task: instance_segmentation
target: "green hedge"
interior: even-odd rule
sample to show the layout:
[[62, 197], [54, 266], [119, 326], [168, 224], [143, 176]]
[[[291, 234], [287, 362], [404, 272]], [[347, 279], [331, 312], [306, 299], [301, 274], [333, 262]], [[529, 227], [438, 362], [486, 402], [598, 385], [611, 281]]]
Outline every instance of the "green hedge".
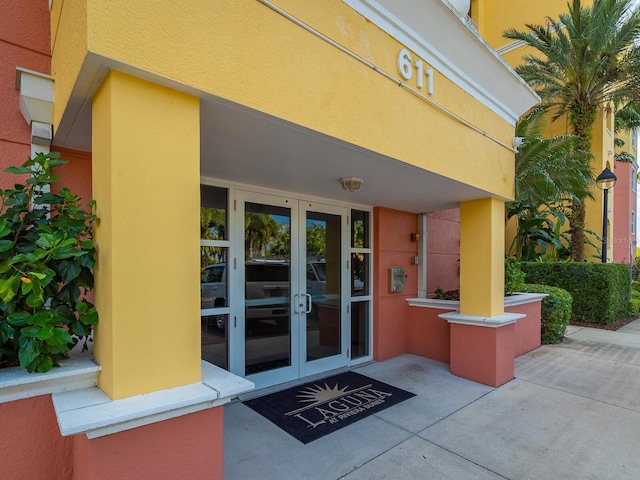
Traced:
[[560, 342], [565, 337], [567, 328], [571, 317], [572, 305], [573, 300], [571, 294], [562, 288], [538, 284], [524, 284], [522, 291], [524, 293], [543, 293], [548, 295], [542, 300], [541, 311], [541, 340], [543, 344], [552, 344]]
[[637, 287], [638, 286], [633, 284], [638, 284], [638, 282], [634, 280], [632, 283], [632, 286], [631, 298], [629, 302], [629, 316], [635, 317], [639, 315], [640, 311], [640, 292]]
[[621, 264], [613, 264], [561, 262], [522, 262], [521, 267], [526, 276], [526, 282], [554, 286], [562, 288], [569, 292], [573, 298], [572, 317], [578, 320], [606, 324], [612, 323], [629, 315], [630, 305], [630, 284], [628, 266]]

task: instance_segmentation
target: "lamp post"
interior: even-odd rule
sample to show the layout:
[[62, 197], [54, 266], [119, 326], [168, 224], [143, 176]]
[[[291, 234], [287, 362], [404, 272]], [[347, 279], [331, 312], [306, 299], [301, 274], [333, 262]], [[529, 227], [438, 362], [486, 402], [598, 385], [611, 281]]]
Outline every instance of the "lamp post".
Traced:
[[596, 179], [596, 185], [603, 190], [604, 195], [603, 210], [603, 221], [602, 246], [601, 259], [602, 263], [606, 263], [607, 253], [607, 239], [608, 207], [608, 191], [616, 184], [617, 177], [607, 166], [599, 175]]

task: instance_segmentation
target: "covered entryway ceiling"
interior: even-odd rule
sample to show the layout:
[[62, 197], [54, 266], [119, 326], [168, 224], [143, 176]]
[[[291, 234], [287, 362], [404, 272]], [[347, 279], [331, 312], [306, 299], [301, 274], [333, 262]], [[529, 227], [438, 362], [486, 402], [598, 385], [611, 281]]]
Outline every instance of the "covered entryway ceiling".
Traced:
[[[203, 177], [218, 179], [371, 206], [382, 206], [416, 213], [454, 208], [462, 201], [488, 197], [487, 193], [382, 155], [372, 152], [285, 121], [226, 101], [216, 100], [201, 100], [201, 173]], [[337, 179], [354, 175], [365, 179], [361, 190], [352, 193], [343, 189]]]
[[[417, 213], [436, 211], [459, 207], [459, 202], [488, 197], [488, 193], [383, 155], [359, 147], [217, 97], [210, 96], [201, 100], [201, 175], [207, 178], [262, 187], [369, 206], [380, 206]], [[52, 150], [57, 146], [91, 152], [91, 92], [95, 90], [96, 83], [80, 82], [72, 96], [69, 109], [55, 135]], [[337, 179], [357, 175], [365, 180], [361, 190], [352, 193], [343, 189]], [[102, 78], [107, 72], [103, 65], [103, 73], [97, 77]]]

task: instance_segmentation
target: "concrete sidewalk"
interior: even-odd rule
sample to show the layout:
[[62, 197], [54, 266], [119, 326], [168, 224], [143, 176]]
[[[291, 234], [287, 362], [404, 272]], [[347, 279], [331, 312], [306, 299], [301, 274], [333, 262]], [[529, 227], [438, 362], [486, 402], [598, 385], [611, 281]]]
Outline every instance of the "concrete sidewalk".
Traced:
[[415, 393], [415, 397], [306, 445], [302, 444], [239, 402], [225, 407], [225, 479], [319, 479], [373, 480], [378, 479], [608, 479], [640, 479], [640, 320], [615, 332], [571, 326], [564, 344], [542, 347], [517, 359], [515, 380], [495, 389], [453, 376], [448, 371], [448, 365], [411, 355], [407, 355], [354, 369], [360, 373]]

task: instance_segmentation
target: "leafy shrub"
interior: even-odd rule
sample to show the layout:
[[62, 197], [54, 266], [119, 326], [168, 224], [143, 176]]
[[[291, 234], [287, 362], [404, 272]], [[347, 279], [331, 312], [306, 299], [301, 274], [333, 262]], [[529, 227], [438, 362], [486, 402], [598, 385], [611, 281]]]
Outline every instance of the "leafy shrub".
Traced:
[[632, 295], [633, 293], [634, 292], [640, 292], [640, 281], [636, 280], [632, 280]]
[[571, 316], [573, 298], [570, 293], [561, 288], [538, 284], [524, 284], [522, 291], [526, 293], [543, 293], [548, 295], [542, 300], [541, 311], [541, 340], [543, 344], [552, 344], [560, 342], [565, 337]]
[[504, 281], [505, 294], [511, 294], [515, 292], [521, 292], [525, 282], [525, 275], [521, 269], [520, 262], [514, 257], [506, 257], [504, 267], [505, 283]]
[[632, 267], [632, 273], [633, 279], [638, 280], [640, 280], [640, 256], [637, 251], [639, 248], [636, 251], [636, 256], [635, 261]]
[[628, 266], [621, 264], [605, 263], [607, 264], [593, 263], [557, 262], [551, 263], [529, 262], [521, 262], [521, 268], [526, 273], [526, 282], [560, 287], [568, 291], [573, 296], [572, 318], [583, 321], [607, 324], [612, 323], [621, 318], [628, 316], [630, 295], [629, 274]]
[[[67, 356], [70, 349], [82, 340], [84, 349], [92, 334], [92, 326], [98, 322], [97, 312], [87, 297], [93, 286], [94, 247], [92, 241], [92, 226], [95, 216], [79, 207], [79, 198], [63, 187], [58, 193], [49, 193], [49, 185], [58, 180], [52, 173], [53, 167], [66, 163], [58, 159], [59, 153], [44, 154], [40, 153], [30, 158], [20, 167], [11, 167], [5, 171], [19, 175], [23, 183], [15, 185], [13, 189], [0, 190], [0, 368], [19, 364], [28, 371], [46, 372]], [[91, 201], [87, 207], [94, 207]]]
[[629, 301], [629, 308], [628, 315], [634, 317], [638, 316], [640, 312], [640, 292], [637, 288], [639, 282], [634, 280], [632, 283], [631, 299]]

